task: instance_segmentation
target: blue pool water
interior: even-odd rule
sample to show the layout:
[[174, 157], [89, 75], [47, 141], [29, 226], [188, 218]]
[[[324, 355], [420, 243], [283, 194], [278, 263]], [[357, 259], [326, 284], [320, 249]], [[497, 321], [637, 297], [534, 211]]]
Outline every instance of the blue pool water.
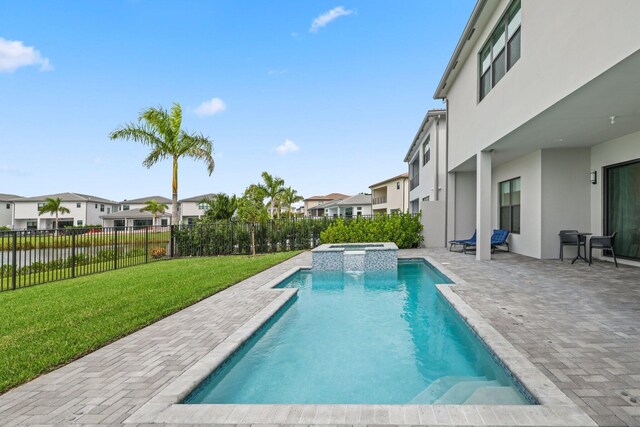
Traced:
[[528, 404], [502, 369], [435, 288], [434, 283], [448, 283], [447, 279], [422, 261], [399, 262], [398, 272], [321, 272], [299, 271], [278, 287], [299, 288], [298, 294], [273, 318], [223, 365], [215, 371], [185, 399], [184, 403], [287, 404]]

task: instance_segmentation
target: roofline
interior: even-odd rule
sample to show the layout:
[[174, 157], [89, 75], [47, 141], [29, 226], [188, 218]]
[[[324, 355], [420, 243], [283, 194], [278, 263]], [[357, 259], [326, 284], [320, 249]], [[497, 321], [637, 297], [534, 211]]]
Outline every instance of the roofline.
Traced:
[[458, 63], [460, 55], [465, 45], [475, 31], [475, 26], [486, 5], [489, 0], [478, 0], [467, 23], [450, 59], [443, 75], [438, 85], [433, 97], [435, 99], [444, 99], [447, 97], [442, 93], [447, 83], [448, 78]]
[[369, 186], [370, 189], [374, 187], [376, 187], [386, 183], [394, 181], [401, 178], [408, 179], [408, 172], [407, 174], [406, 172], [396, 176], [377, 183], [373, 184]]
[[414, 148], [418, 142], [419, 139], [422, 132], [425, 128], [428, 123], [430, 117], [439, 117], [447, 115], [447, 111], [443, 109], [433, 109], [428, 111], [419, 128], [406, 155], [405, 154], [404, 162], [408, 162], [412, 153]]

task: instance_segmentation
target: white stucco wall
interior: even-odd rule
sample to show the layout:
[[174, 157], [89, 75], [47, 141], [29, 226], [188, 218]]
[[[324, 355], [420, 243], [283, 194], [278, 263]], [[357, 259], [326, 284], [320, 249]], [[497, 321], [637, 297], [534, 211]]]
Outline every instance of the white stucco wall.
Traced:
[[455, 80], [448, 82], [449, 119], [450, 168], [454, 168], [622, 60], [637, 51], [640, 38], [637, 22], [640, 11], [640, 0], [620, 0], [613, 2], [594, 0], [522, 0], [521, 57], [482, 101], [478, 103], [478, 54], [509, 4], [510, 0], [501, 0], [488, 25], [477, 32], [477, 38], [468, 58], [457, 66], [459, 73]]
[[435, 201], [427, 201], [421, 202], [421, 222], [423, 226], [423, 233], [424, 237], [423, 246], [428, 248], [435, 247], [446, 247], [447, 245], [445, 233], [445, 201], [443, 197], [441, 200]]
[[[559, 255], [559, 239], [558, 234], [560, 230], [577, 230], [581, 232], [587, 232], [591, 231], [590, 222], [590, 185], [589, 173], [590, 167], [590, 148], [577, 148], [575, 149], [564, 149], [542, 150], [542, 196], [541, 200], [542, 204], [541, 230], [542, 236], [540, 257], [544, 259], [556, 259]], [[575, 256], [576, 249], [565, 246], [564, 257]]]
[[492, 220], [494, 229], [499, 228], [499, 196], [498, 191], [500, 182], [519, 177], [521, 178], [521, 234], [511, 234], [509, 238], [511, 252], [539, 258], [541, 253], [541, 215], [542, 211], [541, 194], [541, 166], [542, 154], [539, 150], [494, 168], [492, 172]]
[[450, 198], [450, 207], [448, 211], [450, 230], [447, 236], [448, 240], [463, 239], [469, 239], [473, 234], [476, 227], [476, 176], [475, 172], [456, 172], [449, 180], [449, 185], [455, 189], [454, 193]]
[[6, 201], [0, 201], [0, 226], [6, 226], [12, 228], [13, 210], [13, 203]]

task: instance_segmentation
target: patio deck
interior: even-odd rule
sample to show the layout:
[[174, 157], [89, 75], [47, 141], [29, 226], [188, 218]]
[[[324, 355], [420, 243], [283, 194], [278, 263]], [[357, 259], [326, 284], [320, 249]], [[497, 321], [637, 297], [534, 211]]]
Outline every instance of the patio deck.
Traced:
[[[640, 269], [622, 266], [617, 270], [607, 263], [598, 263], [591, 267], [585, 264], [536, 260], [512, 254], [498, 253], [492, 262], [476, 262], [474, 257], [440, 250], [422, 250], [400, 251], [403, 257], [429, 255], [468, 282], [465, 286], [456, 286], [456, 292], [600, 425], [640, 425], [640, 397]], [[260, 287], [293, 267], [312, 264], [310, 253], [305, 253], [262, 273], [57, 370], [0, 396], [0, 425], [58, 425], [81, 424], [117, 425], [128, 418], [160, 391], [277, 297], [276, 293]], [[300, 424], [323, 424], [312, 417], [307, 423], [302, 413]]]

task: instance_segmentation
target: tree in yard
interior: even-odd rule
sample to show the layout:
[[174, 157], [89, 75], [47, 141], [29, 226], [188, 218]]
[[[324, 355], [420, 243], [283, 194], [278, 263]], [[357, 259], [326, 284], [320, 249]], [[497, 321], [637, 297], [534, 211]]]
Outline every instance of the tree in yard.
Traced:
[[208, 206], [203, 217], [203, 221], [213, 221], [230, 220], [233, 216], [237, 208], [237, 199], [235, 195], [229, 196], [224, 193], [219, 193], [211, 197], [201, 201]]
[[269, 204], [270, 206], [269, 211], [272, 219], [275, 215], [276, 211], [276, 205], [285, 189], [284, 184], [284, 180], [276, 176], [271, 175], [265, 171], [261, 175], [264, 182], [255, 186], [264, 198], [269, 198]]
[[158, 202], [154, 199], [155, 200], [150, 200], [145, 202], [145, 206], [139, 210], [142, 212], [150, 212], [153, 217], [153, 225], [156, 225], [157, 221], [157, 216], [165, 213], [168, 208], [167, 204]]
[[286, 187], [283, 192], [280, 198], [281, 203], [287, 207], [288, 216], [291, 217], [292, 215], [292, 205], [305, 199], [302, 196], [298, 195], [297, 191], [291, 187]]
[[251, 247], [252, 255], [256, 254], [255, 236], [256, 224], [267, 220], [269, 216], [264, 203], [263, 191], [256, 185], [251, 184], [245, 191], [242, 197], [237, 200], [237, 215], [239, 220], [249, 225], [251, 236]]
[[109, 134], [110, 139], [114, 140], [118, 139], [129, 140], [141, 143], [150, 147], [151, 151], [143, 162], [144, 167], [149, 168], [160, 161], [166, 159], [171, 159], [173, 164], [172, 173], [172, 223], [177, 225], [179, 221], [178, 212], [178, 162], [180, 158], [187, 157], [205, 162], [209, 176], [213, 172], [215, 164], [212, 154], [213, 144], [211, 140], [201, 134], [189, 133], [181, 128], [182, 120], [182, 111], [179, 103], [174, 103], [170, 112], [160, 107], [152, 107], [142, 111], [139, 116], [138, 123], [131, 122], [115, 130]]
[[60, 212], [62, 214], [70, 213], [70, 210], [62, 205], [62, 200], [59, 198], [46, 198], [43, 206], [38, 208], [39, 215], [46, 213], [55, 214], [55, 222], [54, 229], [57, 230], [58, 228], [59, 216]]

